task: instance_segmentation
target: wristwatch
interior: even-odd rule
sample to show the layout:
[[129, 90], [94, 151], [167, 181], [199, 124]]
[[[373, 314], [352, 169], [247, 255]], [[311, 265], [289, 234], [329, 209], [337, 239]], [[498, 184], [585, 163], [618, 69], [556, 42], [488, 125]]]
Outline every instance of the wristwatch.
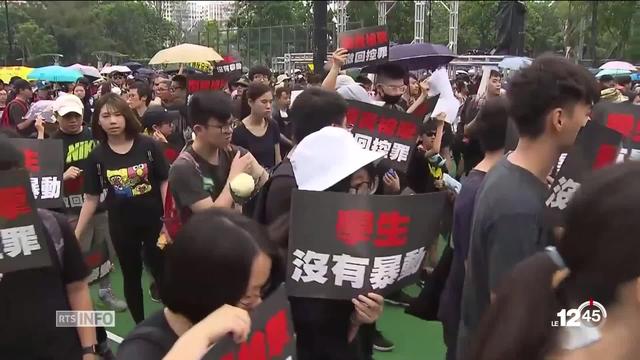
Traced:
[[85, 347], [82, 348], [82, 355], [91, 354], [96, 354], [97, 356], [97, 346], [98, 345], [95, 344]]

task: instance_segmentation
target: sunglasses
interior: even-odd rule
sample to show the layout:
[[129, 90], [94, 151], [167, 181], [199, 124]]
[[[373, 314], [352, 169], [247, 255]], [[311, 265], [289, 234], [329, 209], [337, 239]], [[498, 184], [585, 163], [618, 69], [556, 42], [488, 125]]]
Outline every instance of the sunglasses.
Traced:
[[436, 134], [436, 132], [427, 132], [426, 134], [428, 137], [435, 136]]

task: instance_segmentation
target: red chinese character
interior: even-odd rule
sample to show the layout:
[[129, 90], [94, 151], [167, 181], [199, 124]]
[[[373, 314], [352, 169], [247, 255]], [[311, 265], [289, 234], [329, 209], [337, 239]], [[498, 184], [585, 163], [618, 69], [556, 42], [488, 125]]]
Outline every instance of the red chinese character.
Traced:
[[267, 360], [266, 354], [265, 343], [265, 338], [264, 333], [260, 331], [256, 331], [247, 342], [241, 344], [239, 353], [238, 360]]
[[374, 132], [375, 128], [377, 119], [377, 114], [370, 112], [362, 112], [358, 127], [362, 129], [367, 129]]
[[341, 43], [340, 47], [341, 47], [348, 50], [353, 48], [354, 44], [354, 38], [350, 36], [343, 36], [341, 39]]
[[363, 242], [369, 241], [373, 231], [374, 214], [370, 211], [362, 210], [339, 210], [336, 226], [336, 235], [337, 239], [350, 246]]
[[31, 209], [28, 204], [27, 199], [27, 193], [23, 187], [15, 186], [17, 187], [5, 188], [0, 189], [0, 217], [4, 218], [11, 221], [16, 219], [21, 215], [29, 213]]
[[365, 38], [364, 34], [356, 34], [355, 37], [354, 44], [354, 48], [359, 49], [365, 48], [366, 47], [365, 42]]
[[41, 171], [40, 170], [39, 163], [39, 154], [36, 152], [30, 149], [27, 148], [23, 150], [25, 167], [27, 169], [32, 173]]
[[598, 150], [596, 157], [592, 166], [593, 169], [596, 170], [609, 165], [613, 163], [616, 159], [618, 154], [618, 148], [615, 146], [607, 144], [603, 144]]
[[352, 127], [356, 125], [360, 113], [357, 107], [349, 107], [346, 114], [347, 121], [347, 125]]
[[370, 33], [366, 34], [366, 41], [367, 47], [368, 47], [372, 48], [376, 46], [376, 33], [374, 32], [375, 33]]
[[417, 126], [413, 122], [407, 121], [403, 121], [399, 123], [398, 129], [396, 135], [398, 137], [408, 141], [415, 141], [417, 136]]
[[397, 120], [393, 118], [381, 118], [379, 121], [378, 126], [378, 130], [379, 134], [389, 136], [389, 137], [393, 136], [395, 131], [398, 124]]
[[198, 91], [199, 89], [199, 83], [197, 80], [193, 80], [193, 79], [188, 81], [188, 88], [190, 93], [194, 93]]
[[271, 358], [283, 355], [286, 346], [290, 340], [290, 338], [287, 326], [287, 318], [285, 310], [281, 310], [268, 321], [265, 328], [267, 339], [268, 357]]
[[630, 137], [634, 124], [634, 120], [633, 115], [629, 114], [614, 114], [608, 114], [607, 122], [606, 126], [614, 130], [619, 132], [626, 137]]
[[380, 44], [384, 44], [388, 43], [388, 39], [387, 32], [385, 31], [380, 31], [376, 33], [377, 37], [377, 43]]
[[384, 212], [380, 214], [378, 221], [377, 233], [379, 238], [374, 241], [375, 247], [395, 247], [404, 245], [407, 241], [408, 228], [407, 226], [410, 220], [410, 216], [402, 216], [396, 211], [391, 212]]

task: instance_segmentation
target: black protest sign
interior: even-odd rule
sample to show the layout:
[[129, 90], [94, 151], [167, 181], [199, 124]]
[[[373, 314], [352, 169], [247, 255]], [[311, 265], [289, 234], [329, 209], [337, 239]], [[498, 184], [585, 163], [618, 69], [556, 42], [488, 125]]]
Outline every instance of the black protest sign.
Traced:
[[573, 146], [564, 159], [561, 167], [555, 177], [547, 198], [545, 215], [550, 226], [563, 226], [562, 214], [573, 195], [583, 181], [588, 178], [589, 174], [593, 171], [615, 163], [618, 156], [623, 138], [621, 134], [594, 121], [590, 121], [580, 131]]
[[227, 78], [227, 74], [221, 73], [215, 73], [211, 75], [205, 74], [196, 74], [187, 76], [187, 95], [189, 95], [201, 91], [212, 90], [210, 91], [222, 90], [226, 88], [228, 80]]
[[430, 114], [433, 116], [433, 111], [439, 99], [440, 95], [441, 94], [436, 94], [436, 95], [428, 98], [412, 112], [412, 115], [422, 118]]
[[285, 289], [282, 286], [267, 298], [251, 314], [251, 322], [252, 330], [249, 338], [245, 343], [237, 344], [229, 337], [220, 341], [204, 356], [202, 360], [292, 360], [296, 358], [296, 348], [290, 309]]
[[215, 68], [217, 73], [223, 73], [225, 74], [235, 72], [242, 72], [242, 63], [240, 62], [234, 62], [230, 63], [224, 62], [223, 62], [216, 64]]
[[64, 206], [62, 185], [64, 168], [63, 144], [61, 139], [48, 139], [44, 140], [30, 139], [9, 139], [24, 155], [24, 159], [25, 167], [31, 175], [31, 186], [33, 195], [36, 201], [37, 206], [41, 208], [63, 208]]
[[347, 121], [357, 142], [365, 149], [385, 153], [381, 164], [402, 172], [406, 172], [416, 146], [416, 142], [421, 123], [420, 119], [413, 115], [393, 109], [378, 106], [361, 102], [348, 100]]
[[286, 286], [289, 296], [336, 299], [350, 299], [360, 294], [375, 292], [384, 295], [392, 293], [416, 281], [426, 253], [426, 246], [436, 238], [440, 228], [440, 222], [446, 199], [446, 192], [428, 194], [388, 196], [368, 196], [326, 192], [311, 192], [295, 190], [292, 197], [291, 224]]
[[0, 172], [0, 273], [9, 273], [15, 271], [43, 267], [51, 265], [51, 259], [47, 243], [44, 236], [42, 223], [36, 211], [35, 201], [29, 189], [31, 183], [28, 172], [24, 170], [12, 170]]
[[629, 103], [599, 103], [595, 105], [593, 112], [592, 120], [620, 133], [624, 137], [623, 144], [623, 148], [621, 149], [620, 158], [624, 161], [636, 158], [640, 149], [640, 106]]
[[362, 67], [387, 62], [389, 54], [389, 47], [388, 32], [386, 26], [376, 26], [338, 33], [338, 47], [348, 50], [347, 59], [342, 69], [357, 67]]

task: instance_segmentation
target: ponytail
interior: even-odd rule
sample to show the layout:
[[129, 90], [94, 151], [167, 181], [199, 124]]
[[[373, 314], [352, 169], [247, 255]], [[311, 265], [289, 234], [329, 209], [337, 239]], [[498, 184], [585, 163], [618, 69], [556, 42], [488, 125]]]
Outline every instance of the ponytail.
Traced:
[[516, 266], [513, 271], [506, 277], [499, 288], [492, 304], [485, 314], [475, 332], [469, 355], [466, 359], [481, 360], [542, 360], [555, 346], [555, 332], [551, 324], [560, 306], [552, 282], [558, 282], [557, 272], [562, 269], [555, 257], [548, 252], [541, 252], [525, 260]]

